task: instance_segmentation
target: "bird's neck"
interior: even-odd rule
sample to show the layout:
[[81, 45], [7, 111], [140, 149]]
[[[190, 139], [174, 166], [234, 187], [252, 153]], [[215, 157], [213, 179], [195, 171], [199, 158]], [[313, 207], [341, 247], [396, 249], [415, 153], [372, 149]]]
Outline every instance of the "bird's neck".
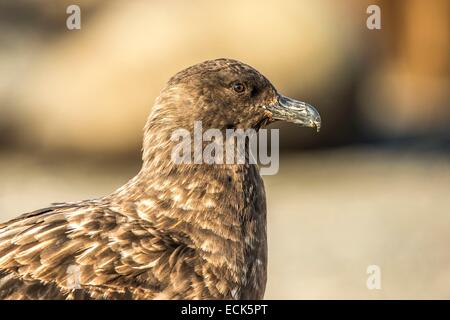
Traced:
[[264, 289], [262, 284], [251, 278], [257, 276], [253, 268], [257, 268], [265, 276], [266, 220], [266, 211], [263, 184], [256, 165], [247, 163], [240, 164], [175, 163], [171, 158], [173, 149], [179, 142], [171, 139], [172, 130], [178, 128], [167, 123], [160, 123], [150, 118], [145, 129], [143, 148], [143, 165], [141, 171], [123, 187], [117, 190], [112, 198], [120, 209], [131, 218], [143, 220], [152, 225], [156, 225], [186, 246], [198, 250], [198, 255], [221, 277], [236, 284], [236, 287], [241, 288], [251, 285]]
[[[198, 255], [208, 264], [215, 276], [235, 284], [240, 291], [251, 285], [263, 292], [265, 281], [254, 279], [262, 273], [265, 277], [266, 219], [264, 191], [257, 166], [249, 164], [172, 164], [162, 157], [162, 152], [155, 154], [147, 153], [148, 158], [138, 175], [117, 191], [114, 197], [124, 212], [131, 212], [131, 218], [144, 220], [151, 224], [156, 225], [186, 246], [198, 250]], [[251, 268], [259, 268], [257, 273]], [[135, 208], [130, 211], [125, 208]]]

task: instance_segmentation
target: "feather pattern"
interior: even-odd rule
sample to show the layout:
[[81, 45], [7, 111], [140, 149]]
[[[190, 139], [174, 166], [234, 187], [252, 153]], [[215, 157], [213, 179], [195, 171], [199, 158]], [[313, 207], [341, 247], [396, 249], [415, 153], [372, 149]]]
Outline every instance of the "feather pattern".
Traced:
[[[0, 299], [258, 299], [263, 297], [266, 280], [267, 249], [266, 238], [266, 208], [264, 186], [256, 165], [248, 164], [211, 165], [203, 164], [174, 164], [170, 162], [171, 141], [168, 137], [172, 129], [181, 127], [190, 128], [195, 119], [200, 118], [207, 127], [222, 127], [232, 120], [237, 126], [251, 127], [260, 122], [264, 114], [256, 110], [256, 106], [273, 101], [276, 92], [268, 81], [255, 70], [234, 60], [219, 59], [189, 68], [172, 78], [157, 100], [147, 123], [144, 138], [143, 167], [136, 177], [111, 194], [99, 199], [68, 203], [60, 203], [26, 214], [0, 225]], [[224, 82], [245, 76], [261, 93], [250, 100], [235, 101], [232, 105], [243, 105], [240, 111], [229, 107], [231, 99], [224, 92], [207, 92], [215, 81]], [[189, 109], [180, 111], [181, 105]]]

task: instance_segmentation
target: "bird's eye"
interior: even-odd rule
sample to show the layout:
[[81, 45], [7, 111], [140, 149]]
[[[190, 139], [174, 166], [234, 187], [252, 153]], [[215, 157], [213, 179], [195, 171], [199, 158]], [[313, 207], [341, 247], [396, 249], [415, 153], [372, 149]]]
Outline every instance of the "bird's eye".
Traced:
[[244, 92], [245, 91], [245, 87], [243, 83], [240, 82], [236, 82], [232, 84], [232, 87], [235, 92], [240, 93]]

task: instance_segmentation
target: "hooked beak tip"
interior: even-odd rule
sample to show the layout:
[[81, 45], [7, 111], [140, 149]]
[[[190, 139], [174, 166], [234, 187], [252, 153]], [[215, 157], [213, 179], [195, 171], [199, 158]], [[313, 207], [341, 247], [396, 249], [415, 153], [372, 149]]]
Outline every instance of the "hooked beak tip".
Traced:
[[278, 102], [276, 105], [272, 106], [271, 111], [275, 120], [282, 120], [302, 125], [308, 127], [315, 127], [318, 133], [321, 128], [321, 118], [319, 112], [312, 106], [307, 103], [286, 97], [282, 95], [279, 95]]
[[316, 131], [319, 132], [320, 132], [321, 126], [321, 121], [320, 117], [318, 118], [317, 118], [313, 121], [316, 128]]
[[316, 128], [317, 132], [319, 132], [321, 128], [321, 120], [320, 115], [316, 115], [312, 121], [313, 125], [312, 126]]

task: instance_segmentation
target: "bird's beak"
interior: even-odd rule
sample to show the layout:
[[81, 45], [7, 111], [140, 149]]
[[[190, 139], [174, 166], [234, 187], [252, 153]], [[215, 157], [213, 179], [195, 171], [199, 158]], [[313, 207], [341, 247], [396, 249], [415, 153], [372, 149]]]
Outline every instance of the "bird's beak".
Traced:
[[312, 106], [304, 102], [289, 98], [280, 94], [279, 94], [276, 102], [267, 106], [266, 108], [272, 115], [272, 120], [280, 120], [294, 123], [299, 124], [303, 126], [310, 127], [316, 127], [317, 131], [319, 131], [321, 126], [321, 119], [319, 114], [317, 110]]

